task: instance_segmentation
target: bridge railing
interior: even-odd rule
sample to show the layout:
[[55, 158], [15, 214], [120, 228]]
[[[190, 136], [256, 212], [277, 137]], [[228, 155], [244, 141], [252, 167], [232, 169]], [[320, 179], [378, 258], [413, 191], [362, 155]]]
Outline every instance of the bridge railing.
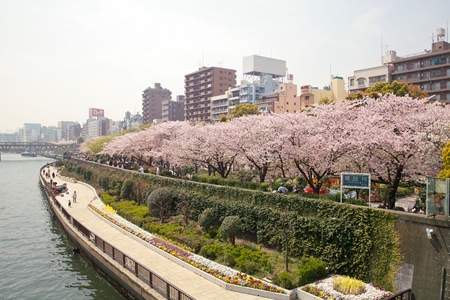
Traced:
[[[87, 239], [111, 258], [122, 265], [126, 269], [133, 273], [152, 288], [168, 299], [177, 300], [192, 300], [196, 299], [191, 296], [141, 264], [130, 256], [116, 248], [99, 236], [85, 227], [83, 225], [70, 215], [66, 208], [59, 203], [56, 199], [49, 184], [47, 184], [44, 188], [48, 196], [50, 196], [53, 203], [62, 213], [70, 224], [82, 233]], [[43, 181], [46, 182], [42, 174], [42, 168], [40, 174]]]

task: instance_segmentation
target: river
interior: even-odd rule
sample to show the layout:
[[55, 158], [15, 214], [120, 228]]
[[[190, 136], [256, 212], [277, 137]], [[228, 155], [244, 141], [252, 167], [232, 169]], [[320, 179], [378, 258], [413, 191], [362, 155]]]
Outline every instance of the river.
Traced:
[[79, 255], [73, 253], [74, 244], [70, 241], [50, 209], [39, 183], [38, 175], [40, 167], [53, 160], [42, 157], [23, 157], [19, 154], [1, 153], [0, 170], [0, 299], [126, 299], [115, 290], [95, 269], [89, 262]]

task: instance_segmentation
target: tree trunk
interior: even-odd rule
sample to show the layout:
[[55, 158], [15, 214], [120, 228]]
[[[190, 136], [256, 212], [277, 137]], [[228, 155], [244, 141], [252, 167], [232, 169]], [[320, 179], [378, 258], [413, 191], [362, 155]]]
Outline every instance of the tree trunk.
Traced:
[[265, 178], [267, 174], [268, 168], [267, 166], [263, 166], [259, 171], [260, 183], [263, 183], [265, 180]]
[[388, 185], [389, 190], [388, 191], [388, 199], [386, 200], [387, 204], [387, 207], [392, 210], [395, 206], [396, 198], [395, 200], [396, 192], [397, 192], [402, 175], [403, 165], [401, 165], [397, 167], [396, 173], [394, 179], [392, 183]]

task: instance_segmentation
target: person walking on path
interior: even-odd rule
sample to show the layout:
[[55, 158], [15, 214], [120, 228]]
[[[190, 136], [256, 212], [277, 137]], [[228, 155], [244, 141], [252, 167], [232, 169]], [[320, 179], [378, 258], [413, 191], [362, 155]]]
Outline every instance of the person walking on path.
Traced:
[[69, 209], [71, 206], [71, 202], [69, 197], [68, 204]]
[[76, 200], [77, 196], [76, 191], [74, 191], [72, 196], [74, 204], [75, 202], [76, 204]]

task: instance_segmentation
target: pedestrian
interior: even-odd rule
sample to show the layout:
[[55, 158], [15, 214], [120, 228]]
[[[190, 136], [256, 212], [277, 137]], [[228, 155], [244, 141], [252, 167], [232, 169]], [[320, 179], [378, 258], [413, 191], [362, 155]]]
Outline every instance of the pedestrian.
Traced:
[[69, 197], [68, 203], [68, 207], [71, 207], [71, 202]]
[[76, 204], [76, 200], [77, 196], [76, 191], [74, 191], [72, 196], [74, 204], [75, 202]]
[[54, 185], [53, 184], [53, 180], [51, 178], [50, 180], [50, 186]]

